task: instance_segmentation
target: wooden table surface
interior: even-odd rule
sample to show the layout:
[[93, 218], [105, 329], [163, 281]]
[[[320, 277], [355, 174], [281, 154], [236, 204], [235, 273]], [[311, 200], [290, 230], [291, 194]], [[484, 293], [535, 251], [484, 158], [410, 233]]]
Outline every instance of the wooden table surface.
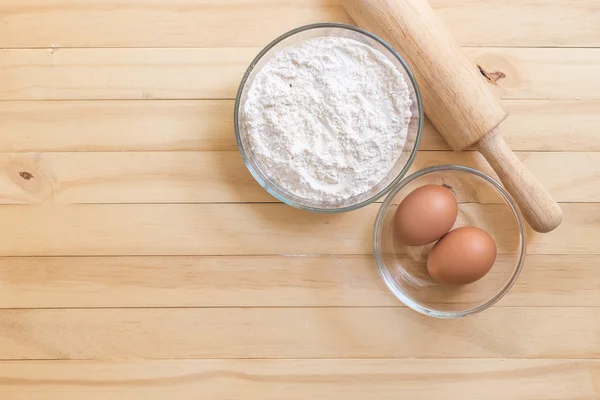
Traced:
[[[566, 219], [557, 231], [544, 235], [529, 232], [527, 265], [513, 290], [493, 308], [477, 316], [453, 321], [426, 318], [401, 305], [382, 284], [371, 255], [371, 231], [378, 204], [338, 216], [309, 214], [277, 203], [248, 174], [236, 149], [232, 120], [233, 98], [245, 68], [261, 47], [282, 32], [303, 24], [324, 21], [352, 22], [335, 0], [0, 0], [0, 299], [0, 400], [326, 399], [600, 399], [600, 0], [431, 0], [432, 5], [483, 71], [511, 114], [504, 127], [510, 145], [562, 205]], [[413, 170], [440, 163], [460, 163], [490, 171], [476, 152], [452, 153], [432, 127], [428, 125]]]

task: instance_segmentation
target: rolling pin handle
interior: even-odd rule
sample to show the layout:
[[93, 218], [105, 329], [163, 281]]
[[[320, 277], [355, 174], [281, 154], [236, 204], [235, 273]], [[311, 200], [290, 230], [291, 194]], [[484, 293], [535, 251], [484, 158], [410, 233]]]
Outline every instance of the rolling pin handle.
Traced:
[[497, 127], [477, 142], [478, 149], [494, 169], [503, 184], [512, 195], [530, 226], [536, 231], [542, 233], [550, 232], [560, 224], [563, 218], [562, 210], [558, 204], [510, 149], [506, 143], [499, 129]]

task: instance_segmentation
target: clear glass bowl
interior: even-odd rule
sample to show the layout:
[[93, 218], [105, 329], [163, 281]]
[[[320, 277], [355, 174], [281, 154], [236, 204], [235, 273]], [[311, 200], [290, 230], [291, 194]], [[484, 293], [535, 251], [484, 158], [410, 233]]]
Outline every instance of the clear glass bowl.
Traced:
[[[421, 137], [423, 122], [423, 112], [421, 98], [415, 79], [407, 64], [393, 48], [376, 35], [351, 25], [332, 23], [320, 23], [297, 28], [277, 38], [263, 49], [252, 62], [244, 75], [238, 90], [234, 110], [234, 124], [237, 143], [246, 166], [258, 183], [277, 199], [296, 208], [312, 211], [333, 213], [354, 210], [371, 203], [389, 191], [394, 185], [398, 183], [407, 172], [416, 154]], [[403, 75], [408, 85], [412, 102], [411, 112], [412, 116], [408, 129], [407, 140], [400, 158], [383, 180], [369, 191], [340, 203], [332, 204], [319, 204], [297, 196], [282, 188], [265, 173], [256, 162], [249, 141], [243, 114], [241, 111], [246, 100], [248, 91], [251, 86], [256, 75], [264, 64], [277, 52], [288, 46], [314, 38], [329, 36], [349, 38], [356, 40], [377, 50], [387, 57]]]
[[[526, 250], [524, 225], [520, 213], [511, 196], [494, 180], [485, 174], [469, 167], [454, 165], [441, 165], [423, 169], [411, 175], [394, 187], [383, 203], [376, 218], [374, 233], [374, 253], [379, 270], [387, 286], [398, 299], [411, 308], [426, 315], [439, 318], [459, 318], [485, 310], [502, 298], [509, 290], [517, 278], [522, 267]], [[406, 196], [417, 188], [427, 184], [440, 184], [454, 191], [459, 203], [458, 219], [452, 229], [464, 226], [475, 226], [485, 230], [494, 238], [498, 249], [496, 261], [489, 273], [478, 281], [467, 285], [455, 286], [438, 284], [431, 279], [426, 268], [427, 256], [434, 244], [423, 246], [406, 246], [398, 242], [394, 236], [393, 221], [397, 207]]]

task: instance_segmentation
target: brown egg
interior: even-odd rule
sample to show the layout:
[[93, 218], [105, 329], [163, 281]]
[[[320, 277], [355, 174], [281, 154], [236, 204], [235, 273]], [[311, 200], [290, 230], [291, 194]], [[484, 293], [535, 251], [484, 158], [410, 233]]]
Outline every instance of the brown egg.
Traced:
[[395, 237], [399, 242], [409, 246], [419, 246], [434, 242], [447, 233], [452, 227], [456, 220], [458, 212], [458, 204], [452, 191], [445, 187], [439, 185], [429, 184], [418, 188], [405, 197], [396, 210], [394, 225]]
[[427, 266], [430, 275], [437, 283], [456, 285], [472, 283], [480, 279], [489, 272], [495, 262], [497, 251], [494, 239], [484, 230], [474, 227], [463, 227], [451, 231], [435, 244], [428, 257]]

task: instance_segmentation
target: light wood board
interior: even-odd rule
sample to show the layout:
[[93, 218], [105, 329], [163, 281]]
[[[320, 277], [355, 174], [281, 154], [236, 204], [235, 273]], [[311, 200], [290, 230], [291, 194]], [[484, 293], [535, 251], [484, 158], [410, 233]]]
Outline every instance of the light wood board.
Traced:
[[[0, 101], [0, 152], [24, 152], [125, 151], [129, 152], [146, 151], [173, 151], [206, 150], [216, 151], [237, 150], [233, 126], [234, 100], [135, 100], [75, 101]], [[505, 100], [501, 103], [511, 116], [503, 123], [505, 137], [513, 150], [522, 151], [600, 151], [600, 100]], [[450, 148], [428, 120], [426, 120], [420, 150], [449, 150]]]
[[[272, 255], [268, 256], [235, 256], [75, 257], [0, 257], [0, 309], [99, 307], [294, 307], [357, 307], [402, 306], [386, 287], [381, 279], [371, 255], [339, 256], [317, 256]], [[600, 255], [532, 255], [527, 256], [523, 271], [508, 295], [497, 306], [535, 307], [539, 306], [594, 307], [600, 302]]]
[[[0, 204], [81, 203], [225, 203], [278, 202], [262, 188], [246, 169], [238, 151], [204, 151], [166, 152], [87, 152], [33, 153], [0, 153], [0, 180], [3, 190], [0, 194]], [[595, 182], [600, 176], [600, 152], [516, 152], [517, 156], [532, 170], [557, 201], [571, 203], [600, 201], [600, 186]], [[498, 179], [495, 173], [478, 152], [420, 151], [411, 167], [409, 173], [434, 165], [443, 164], [458, 164], [474, 167]], [[466, 198], [476, 198], [489, 204], [500, 201], [494, 189], [481, 186], [468, 186], [455, 191], [459, 199]], [[550, 162], [554, 168], [547, 168]], [[470, 194], [465, 196], [460, 190]]]
[[0, 362], [0, 373], [4, 387], [4, 395], [11, 400], [30, 400], [81, 399], [102, 400], [108, 396], [117, 400], [168, 400], [174, 398], [198, 398], [225, 399], [250, 398], [258, 400], [300, 400], [316, 398], [362, 400], [369, 398], [394, 400], [399, 397], [432, 399], [445, 398], [504, 400], [509, 399], [529, 400], [533, 398], [554, 399], [578, 399], [595, 400], [600, 378], [600, 366], [597, 360], [471, 359], [391, 359], [249, 360], [172, 360], [95, 362], [91, 361], [54, 361]]
[[[562, 205], [566, 219], [556, 231], [545, 235], [528, 232], [528, 253], [522, 273], [510, 292], [489, 311], [463, 320], [436, 320], [417, 314], [398, 301], [383, 283], [372, 256], [372, 230], [379, 203], [342, 215], [309, 214], [278, 203], [252, 179], [238, 153], [233, 130], [234, 96], [245, 68], [262, 47], [281, 33], [303, 24], [328, 21], [351, 22], [338, 0], [0, 0], [0, 327], [0, 400], [199, 399], [492, 399], [600, 399], [600, 119], [600, 3], [596, 0], [537, 0], [533, 1], [431, 0], [431, 4], [476, 64], [490, 77], [489, 83], [510, 115], [502, 126], [509, 144]], [[411, 171], [442, 163], [465, 164], [494, 175], [476, 151], [453, 152], [427, 120], [423, 140]], [[513, 244], [508, 213], [484, 187], [457, 188], [459, 200], [464, 193], [486, 204], [463, 204], [474, 215], [492, 215], [488, 227], [498, 239], [501, 260], [509, 259]]]
[[600, 309], [596, 307], [495, 307], [475, 318], [459, 320], [441, 320], [421, 315], [407, 308], [389, 307], [308, 307], [296, 308], [262, 307], [258, 308], [178, 308], [5, 310], [0, 313], [0, 359], [66, 359], [73, 360], [139, 358], [161, 359], [186, 358], [256, 358], [260, 359], [315, 358], [461, 358], [484, 357], [501, 358], [600, 358]]
[[[262, 48], [246, 47], [205, 47], [201, 48], [102, 48], [0, 49], [0, 100], [103, 100], [126, 99], [132, 100], [147, 99], [231, 99], [235, 97], [243, 73]], [[600, 48], [486, 48], [465, 48], [467, 54], [489, 75], [494, 77], [493, 88], [502, 99], [521, 99], [600, 100], [600, 81], [596, 78], [600, 63]]]
[[[49, 47], [53, 44], [65, 47], [223, 47], [264, 45], [278, 35], [303, 24], [322, 22], [351, 22], [338, 0], [171, 0], [167, 2], [152, 0], [137, 0], [124, 3], [117, 0], [88, 0], [83, 4], [77, 0], [22, 0], [17, 2], [2, 0], [0, 4], [0, 47]], [[509, 0], [496, 0], [492, 3], [479, 0], [432, 0], [431, 4], [459, 41], [465, 45], [488, 46], [572, 46], [591, 47], [600, 45], [600, 32], [596, 29], [600, 7], [596, 1], [549, 0], [516, 2]]]

